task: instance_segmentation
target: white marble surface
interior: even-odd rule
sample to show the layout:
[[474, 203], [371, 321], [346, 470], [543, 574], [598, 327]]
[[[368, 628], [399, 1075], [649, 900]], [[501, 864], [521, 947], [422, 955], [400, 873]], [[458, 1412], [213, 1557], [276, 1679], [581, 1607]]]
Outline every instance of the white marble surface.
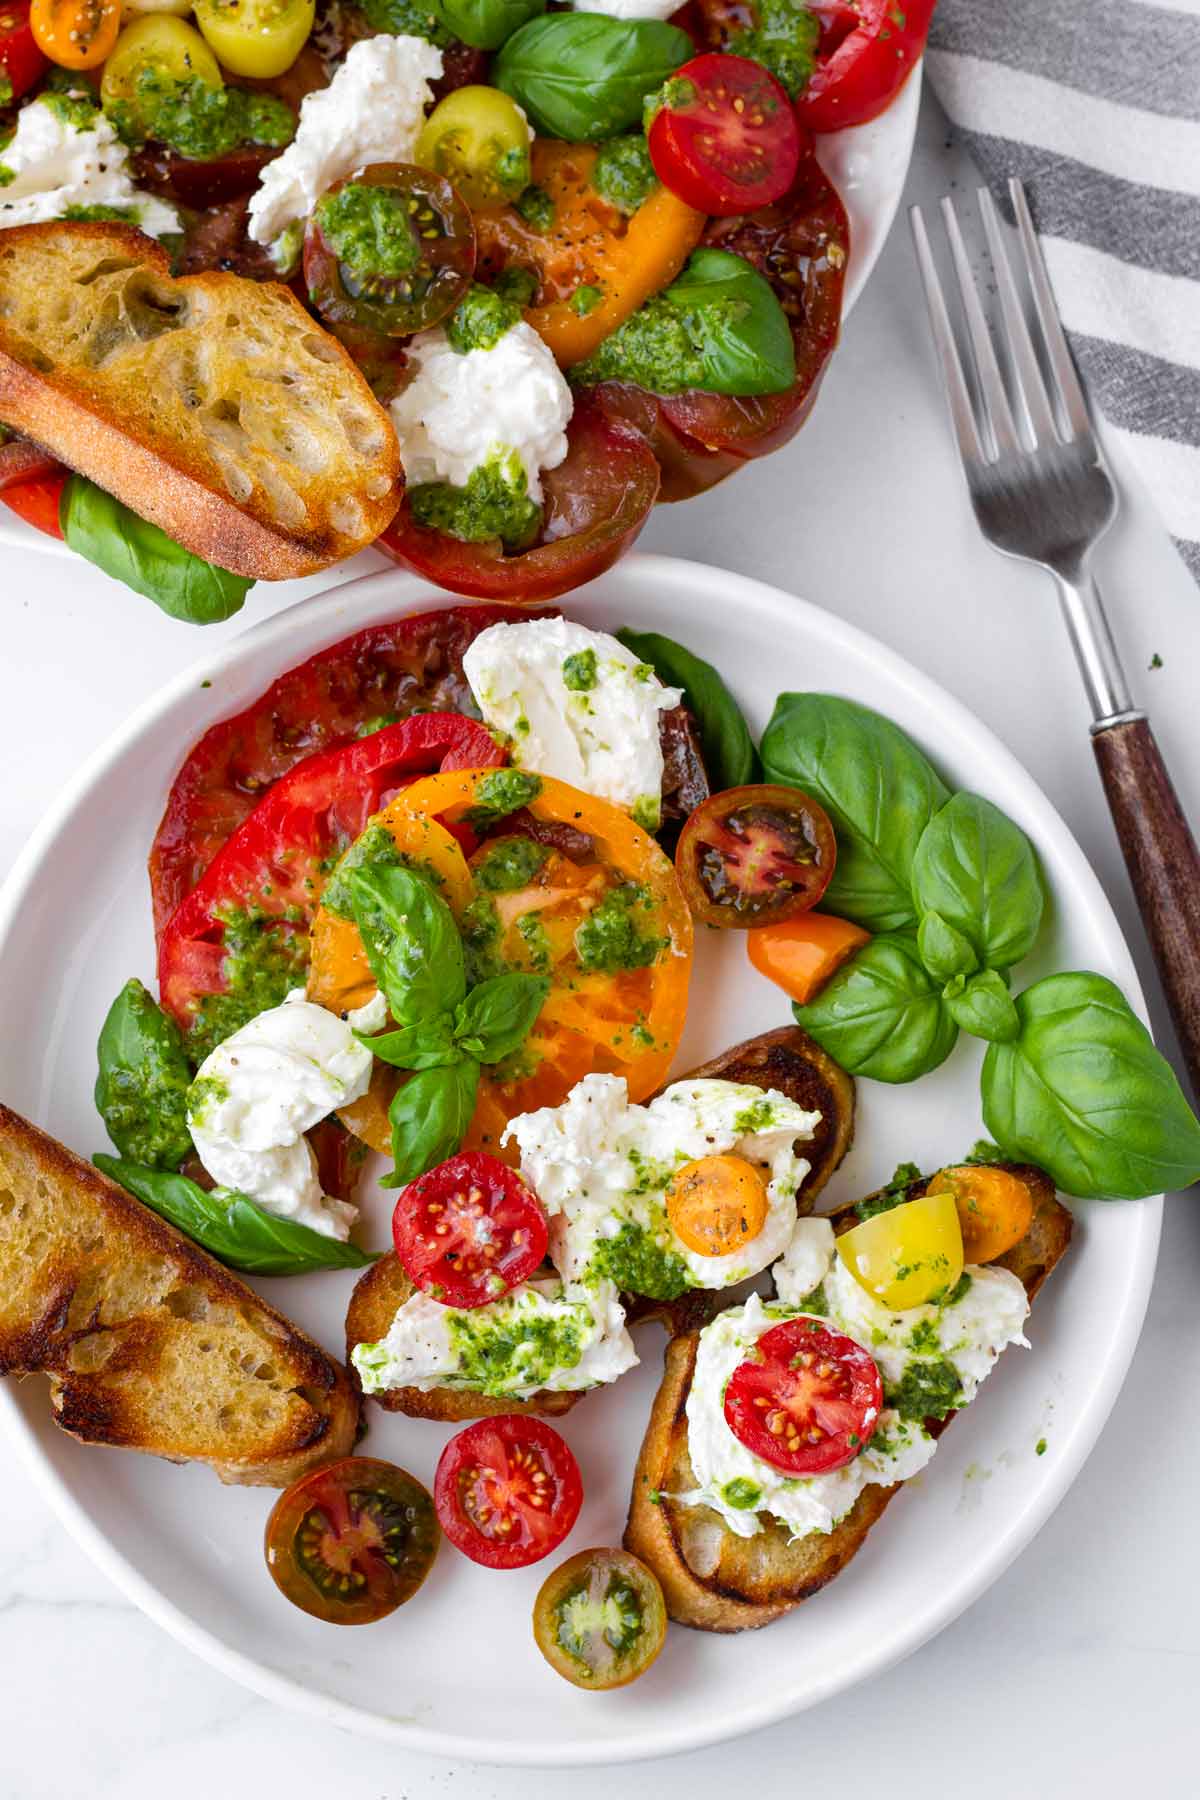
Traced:
[[[1200, 1448], [1190, 1406], [1200, 1383], [1200, 1223], [1193, 1196], [1168, 1204], [1156, 1291], [1136, 1363], [1103, 1439], [1069, 1497], [1026, 1554], [968, 1614], [919, 1653], [869, 1686], [755, 1738], [674, 1762], [569, 1776], [578, 1800], [658, 1795], [665, 1781], [712, 1800], [750, 1778], [763, 1793], [809, 1792], [851, 1776], [896, 1800], [964, 1792], [979, 1800], [1085, 1791], [1102, 1800], [1149, 1780], [1167, 1800], [1196, 1794], [1199, 1550], [1195, 1524]], [[1135, 948], [1164, 1045], [1171, 1043], [1088, 748], [1080, 688], [1044, 582], [985, 550], [968, 513], [934, 382], [906, 228], [899, 226], [850, 325], [812, 421], [799, 441], [750, 475], [689, 506], [659, 512], [643, 544], [753, 573], [837, 610], [899, 649], [963, 699], [1014, 748], [1065, 815], [1099, 872]], [[186, 1800], [283, 1792], [292, 1800], [421, 1800], [430, 1795], [502, 1800], [559, 1789], [562, 1778], [410, 1757], [277, 1710], [193, 1659], [128, 1605], [51, 1520], [22, 1468], [7, 1476], [0, 1520], [0, 1800], [52, 1800], [85, 1790], [92, 1800]], [[200, 640], [78, 563], [5, 552], [0, 580], [0, 874], [60, 784], [134, 704], [201, 647]], [[1130, 492], [1124, 515], [1101, 552], [1100, 569], [1137, 693], [1148, 703], [1191, 818], [1200, 820], [1195, 668], [1200, 664], [1200, 597], [1142, 496]], [[908, 198], [928, 201], [971, 174], [945, 147], [942, 124], [927, 100]], [[257, 618], [317, 584], [255, 592], [245, 615]]]

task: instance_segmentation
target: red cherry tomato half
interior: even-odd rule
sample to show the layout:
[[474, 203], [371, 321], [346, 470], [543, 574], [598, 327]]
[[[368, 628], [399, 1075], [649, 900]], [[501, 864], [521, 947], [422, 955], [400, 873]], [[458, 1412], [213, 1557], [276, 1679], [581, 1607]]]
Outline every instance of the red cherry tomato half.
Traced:
[[309, 1615], [333, 1624], [358, 1625], [382, 1619], [408, 1600], [423, 1583], [436, 1554], [441, 1537], [431, 1497], [423, 1485], [403, 1469], [376, 1459], [350, 1457], [311, 1472], [284, 1492], [269, 1515], [264, 1550], [271, 1575], [286, 1598]]
[[583, 1486], [576, 1458], [560, 1434], [542, 1420], [515, 1414], [478, 1420], [449, 1441], [439, 1460], [434, 1485], [434, 1503], [445, 1536], [472, 1561], [494, 1569], [516, 1569], [535, 1563], [557, 1548], [573, 1528], [582, 1503]]
[[676, 868], [693, 917], [710, 926], [746, 928], [774, 923], [810, 909], [820, 900], [832, 877], [836, 859], [836, 839], [825, 810], [799, 790], [780, 785], [755, 784], [714, 794], [690, 815], [682, 830], [676, 850]]
[[789, 1475], [811, 1476], [830, 1472], [852, 1461], [874, 1432], [883, 1401], [879, 1368], [865, 1349], [816, 1318], [802, 1317], [777, 1324], [758, 1340], [755, 1357], [738, 1365], [728, 1383], [724, 1403], [724, 1418], [737, 1439], [754, 1454]]
[[517, 1172], [484, 1152], [459, 1154], [417, 1178], [402, 1191], [393, 1214], [393, 1236], [398, 1259], [416, 1286], [447, 1306], [476, 1308], [497, 1299], [534, 1273], [546, 1255], [548, 1236], [546, 1217], [537, 1197]]
[[[27, 523], [43, 533], [62, 539], [63, 535], [59, 518], [59, 505], [68, 474], [55, 461], [29, 445], [19, 443], [4, 446], [2, 451], [26, 451], [30, 453], [19, 465], [15, 457], [6, 480], [4, 467], [0, 463], [0, 500]], [[31, 473], [42, 469], [47, 473]], [[22, 473], [22, 466], [30, 472]]]
[[689, 205], [710, 215], [740, 214], [780, 199], [792, 187], [802, 146], [791, 102], [783, 86], [760, 64], [742, 56], [709, 53], [685, 63], [665, 86], [664, 100], [649, 129], [648, 145], [653, 165], [664, 185]]
[[865, 123], [884, 111], [893, 100], [925, 48], [936, 0], [814, 0], [811, 9], [822, 23], [815, 70], [798, 97], [796, 107], [799, 121], [813, 132], [828, 132]]
[[12, 98], [19, 99], [34, 85], [48, 65], [47, 59], [37, 44], [30, 22], [30, 0], [4, 0], [0, 7], [0, 70], [11, 84]]
[[660, 476], [657, 460], [640, 432], [586, 398], [578, 398], [568, 429], [568, 455], [560, 466], [542, 474], [545, 512], [539, 544], [528, 550], [507, 556], [498, 540], [472, 544], [414, 523], [406, 500], [375, 546], [448, 591], [484, 599], [540, 602], [568, 592], [606, 570], [634, 543], [658, 495]]

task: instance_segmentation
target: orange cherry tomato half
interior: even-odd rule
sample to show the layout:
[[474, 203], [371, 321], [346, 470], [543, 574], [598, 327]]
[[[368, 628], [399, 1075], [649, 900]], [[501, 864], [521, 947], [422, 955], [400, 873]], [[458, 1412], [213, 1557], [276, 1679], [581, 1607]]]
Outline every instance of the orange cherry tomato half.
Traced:
[[749, 1450], [788, 1475], [811, 1476], [830, 1472], [850, 1462], [872, 1435], [883, 1403], [881, 1377], [874, 1361], [862, 1346], [813, 1317], [789, 1319], [767, 1331], [757, 1342], [755, 1359], [742, 1362], [734, 1371], [725, 1390], [724, 1417], [734, 1435]]
[[744, 1158], [730, 1153], [699, 1158], [683, 1165], [674, 1176], [666, 1192], [667, 1212], [673, 1231], [690, 1250], [701, 1256], [720, 1257], [730, 1255], [757, 1236], [766, 1220], [768, 1209], [767, 1187], [759, 1170]]
[[447, 1306], [472, 1309], [496, 1300], [533, 1274], [545, 1257], [548, 1240], [547, 1221], [538, 1197], [517, 1172], [490, 1155], [476, 1152], [456, 1155], [411, 1182], [401, 1193], [393, 1215], [393, 1236], [398, 1259], [416, 1286]]
[[113, 48], [120, 30], [121, 14], [120, 0], [31, 0], [30, 25], [37, 46], [49, 60], [65, 68], [79, 70], [94, 68], [104, 62]]
[[1008, 1169], [991, 1165], [967, 1165], [943, 1169], [929, 1181], [928, 1192], [949, 1191], [954, 1198], [962, 1234], [964, 1261], [974, 1264], [985, 1264], [1003, 1255], [1025, 1237], [1031, 1225], [1034, 1211], [1033, 1195], [1026, 1183]]
[[265, 1548], [268, 1568], [280, 1591], [301, 1610], [328, 1623], [347, 1625], [365, 1624], [383, 1618], [410, 1599], [424, 1581], [438, 1549], [440, 1534], [431, 1496], [419, 1480], [391, 1463], [368, 1458], [350, 1457], [310, 1472], [282, 1494], [267, 1520]]
[[535, 1563], [558, 1548], [575, 1524], [584, 1496], [578, 1462], [560, 1434], [540, 1419], [512, 1415], [477, 1420], [449, 1441], [439, 1460], [434, 1485], [435, 1504], [442, 1529], [451, 1542], [474, 1562], [493, 1569], [516, 1569]]
[[722, 928], [764, 926], [806, 911], [819, 902], [832, 876], [836, 859], [836, 841], [831, 823], [821, 806], [800, 791], [783, 785], [757, 784], [725, 790], [705, 801], [685, 822], [676, 851], [676, 867], [689, 907], [698, 922]]
[[624, 1686], [645, 1672], [659, 1654], [666, 1636], [667, 1614], [662, 1588], [652, 1570], [625, 1550], [598, 1548], [578, 1553], [550, 1574], [539, 1592], [534, 1606], [533, 1625], [536, 1644], [550, 1666], [577, 1688], [601, 1690]]
[[810, 911], [771, 925], [751, 929], [746, 933], [748, 957], [755, 968], [787, 993], [794, 1000], [804, 1005], [813, 999], [849, 957], [870, 940], [870, 933], [852, 922], [830, 914]]
[[684, 64], [667, 83], [647, 136], [648, 148], [656, 173], [673, 194], [706, 215], [723, 216], [745, 213], [780, 200], [791, 188], [799, 163], [801, 140], [791, 100], [780, 82], [759, 63], [743, 56], [708, 52]]

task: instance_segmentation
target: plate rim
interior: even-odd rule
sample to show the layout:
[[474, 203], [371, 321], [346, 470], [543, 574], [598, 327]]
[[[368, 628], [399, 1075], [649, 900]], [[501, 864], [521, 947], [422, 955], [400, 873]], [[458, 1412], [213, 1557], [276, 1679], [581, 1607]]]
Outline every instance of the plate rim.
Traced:
[[[268, 1666], [196, 1621], [153, 1583], [92, 1521], [83, 1501], [58, 1473], [8, 1384], [0, 1384], [0, 1423], [55, 1514], [89, 1557], [142, 1612], [203, 1660], [264, 1698], [346, 1730], [428, 1754], [497, 1765], [551, 1767], [594, 1766], [653, 1759], [728, 1741], [798, 1714], [885, 1671], [911, 1654], [957, 1618], [1000, 1577], [1063, 1501], [1093, 1449], [1126, 1379], [1144, 1322], [1155, 1270], [1163, 1203], [1160, 1195], [1142, 1202], [1125, 1295], [1101, 1378], [1079, 1410], [1040, 1488], [1014, 1509], [991, 1548], [944, 1591], [919, 1629], [889, 1632], [855, 1658], [852, 1666], [796, 1695], [767, 1698], [699, 1731], [663, 1720], [620, 1741], [601, 1730], [575, 1744], [517, 1742], [488, 1746], [342, 1700]], [[189, 667], [132, 712], [79, 768], [24, 845], [0, 891], [0, 968], [9, 934], [45, 857], [75, 810], [143, 734], [207, 679], [213, 683], [214, 719], [223, 716], [218, 679], [231, 666], [286, 645], [298, 618], [327, 611], [330, 635], [305, 649], [305, 656], [361, 627], [346, 617], [362, 597], [386, 585], [398, 615], [418, 604], [433, 611], [463, 603], [401, 570], [382, 570], [301, 600], [253, 626]], [[1107, 929], [1132, 1006], [1148, 1025], [1146, 1002], [1129, 949], [1103, 887], [1062, 816], [1013, 752], [953, 695], [873, 634], [782, 588], [712, 565], [666, 555], [636, 552], [581, 593], [626, 574], [657, 584], [699, 585], [720, 581], [725, 601], [784, 600], [810, 632], [871, 661], [937, 718], [973, 738], [994, 768], [1022, 785], [1055, 830], [1057, 852], [1093, 890], [1101, 929]]]

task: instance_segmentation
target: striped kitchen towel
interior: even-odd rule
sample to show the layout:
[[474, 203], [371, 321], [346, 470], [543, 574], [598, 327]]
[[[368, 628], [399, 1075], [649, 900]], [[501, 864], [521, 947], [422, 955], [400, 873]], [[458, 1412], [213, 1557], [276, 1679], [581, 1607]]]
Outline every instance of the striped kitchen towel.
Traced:
[[1200, 581], [1200, 0], [939, 0], [925, 65], [933, 88], [997, 196], [1010, 175], [1022, 179], [1028, 191], [1060, 310], [1090, 391], [1144, 479], [1191, 570]]

